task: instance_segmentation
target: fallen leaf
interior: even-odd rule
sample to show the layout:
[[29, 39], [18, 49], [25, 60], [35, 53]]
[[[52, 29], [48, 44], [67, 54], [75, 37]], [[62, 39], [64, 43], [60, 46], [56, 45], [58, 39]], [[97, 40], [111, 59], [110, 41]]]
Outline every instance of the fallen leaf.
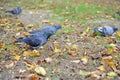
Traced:
[[82, 34], [83, 36], [87, 34], [89, 32], [90, 28], [88, 27]]
[[70, 49], [75, 50], [77, 49], [77, 45], [72, 45], [70, 48]]
[[62, 51], [59, 49], [55, 48], [54, 52], [56, 53], [60, 53]]
[[21, 56], [18, 54], [14, 54], [13, 58], [18, 61], [18, 59], [19, 61]]
[[38, 66], [33, 70], [38, 74], [44, 76], [46, 75], [46, 71], [43, 67], [39, 66]]
[[31, 57], [35, 57], [40, 56], [40, 52], [36, 50], [33, 50], [30, 54]]
[[82, 56], [82, 58], [81, 59], [83, 64], [87, 64], [88, 62], [88, 58], [90, 57], [86, 56]]
[[49, 20], [42, 20], [42, 23], [49, 23], [51, 21]]
[[33, 24], [29, 24], [28, 26], [27, 24], [28, 28], [33, 28], [35, 26]]
[[106, 74], [111, 77], [114, 77], [118, 76], [117, 73], [113, 72], [110, 72]]
[[0, 43], [0, 48], [3, 48], [5, 45], [5, 43]]
[[80, 60], [73, 60], [70, 62], [76, 63], [80, 63]]
[[24, 23], [23, 22], [19, 22], [15, 24], [20, 27], [24, 27]]
[[101, 76], [96, 74], [92, 74], [91, 76], [93, 80], [100, 80]]
[[38, 60], [37, 63], [37, 65], [41, 65], [43, 60]]
[[24, 51], [23, 54], [23, 56], [28, 57], [26, 56], [30, 56], [30, 52], [28, 51]]
[[36, 65], [36, 64], [29, 63], [25, 62], [25, 63], [27, 67], [28, 72], [29, 71], [35, 69]]
[[90, 72], [88, 72], [80, 70], [79, 74], [82, 76], [86, 77], [86, 76], [90, 75]]
[[17, 62], [15, 61], [12, 61], [8, 62], [5, 66], [7, 69], [12, 68], [14, 68]]
[[77, 55], [76, 51], [69, 50], [68, 53], [69, 54], [73, 56], [76, 56]]
[[36, 50], [32, 50], [34, 51], [25, 51], [23, 52], [23, 56], [27, 57], [28, 56], [35, 57], [40, 56], [40, 52]]
[[17, 31], [21, 31], [23, 29], [21, 27], [17, 27], [16, 29]]
[[97, 69], [102, 71], [106, 71], [104, 66], [102, 65], [97, 68]]
[[22, 33], [26, 36], [29, 36], [31, 34], [28, 32], [24, 32]]
[[49, 58], [45, 58], [45, 62], [49, 63], [52, 62], [52, 58], [48, 57]]

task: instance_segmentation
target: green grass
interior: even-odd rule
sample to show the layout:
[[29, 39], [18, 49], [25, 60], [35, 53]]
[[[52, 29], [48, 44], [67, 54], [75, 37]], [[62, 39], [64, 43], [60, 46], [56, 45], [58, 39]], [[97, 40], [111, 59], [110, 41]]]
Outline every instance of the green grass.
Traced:
[[70, 33], [74, 31], [74, 29], [70, 27], [65, 27], [67, 28], [63, 28], [63, 29], [56, 32], [56, 35], [59, 35], [65, 33]]
[[[10, 0], [9, 3], [6, 4], [10, 4], [7, 6], [13, 7], [17, 7], [15, 6], [21, 5], [21, 6], [25, 8], [23, 9], [40, 9], [51, 10], [56, 14], [59, 16], [63, 16], [63, 18], [59, 18], [58, 20], [63, 21], [67, 19], [72, 20], [80, 21], [85, 20], [91, 19], [95, 20], [100, 18], [99, 17], [95, 17], [95, 16], [99, 16], [104, 14], [113, 16], [115, 13], [115, 11], [117, 7], [112, 5], [107, 4], [103, 5], [95, 3], [88, 3], [82, 0], [75, 0], [80, 3], [77, 3], [73, 0], [69, 1], [71, 0], [67, 0], [53, 1], [53, 2], [46, 0], [19, 0], [13, 1], [15, 0]], [[57, 19], [57, 16], [54, 16], [53, 19]], [[91, 0], [91, 2], [94, 2], [94, 0]], [[91, 18], [92, 17], [94, 18]]]

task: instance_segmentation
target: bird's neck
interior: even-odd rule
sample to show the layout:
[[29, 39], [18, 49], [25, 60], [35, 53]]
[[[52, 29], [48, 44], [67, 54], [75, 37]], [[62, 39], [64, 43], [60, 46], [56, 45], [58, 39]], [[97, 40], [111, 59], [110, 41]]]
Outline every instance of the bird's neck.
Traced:
[[46, 33], [45, 32], [44, 37], [48, 39], [51, 35], [50, 33]]

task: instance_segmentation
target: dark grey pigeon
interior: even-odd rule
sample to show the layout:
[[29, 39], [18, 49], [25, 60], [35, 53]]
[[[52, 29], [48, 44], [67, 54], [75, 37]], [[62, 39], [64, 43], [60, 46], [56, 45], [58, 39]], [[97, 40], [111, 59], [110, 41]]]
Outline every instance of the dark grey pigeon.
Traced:
[[13, 14], [14, 15], [19, 15], [20, 14], [22, 10], [20, 6], [19, 5], [16, 9], [10, 10], [8, 10], [5, 12]]
[[37, 33], [43, 34], [47, 32], [52, 32], [50, 33], [55, 34], [57, 30], [61, 28], [61, 25], [57, 24], [59, 25], [47, 26], [46, 26], [39, 30], [34, 30], [29, 33], [32, 34], [37, 34], [35, 33], [39, 34]]
[[120, 17], [120, 12], [116, 12], [116, 15], [117, 13]]
[[119, 29], [114, 27], [108, 26], [103, 26], [105, 27], [94, 28], [94, 33], [99, 32], [104, 36], [107, 37], [105, 36], [110, 36], [118, 30]]
[[16, 39], [15, 43], [16, 42], [21, 42], [26, 43], [26, 44], [31, 46], [33, 49], [37, 49], [41, 46], [45, 44], [48, 40], [49, 37], [55, 33], [53, 32], [55, 32], [59, 29], [62, 27], [60, 26], [59, 25], [60, 28], [56, 27], [52, 28], [54, 27], [52, 27], [45, 29], [44, 28], [46, 27], [44, 27], [40, 30], [35, 30], [29, 33], [31, 33], [29, 36]]

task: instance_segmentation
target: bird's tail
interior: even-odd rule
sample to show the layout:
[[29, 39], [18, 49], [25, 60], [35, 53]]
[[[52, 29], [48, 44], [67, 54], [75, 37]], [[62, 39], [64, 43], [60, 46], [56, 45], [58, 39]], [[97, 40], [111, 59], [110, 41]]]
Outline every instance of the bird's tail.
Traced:
[[27, 39], [22, 37], [15, 40], [16, 44], [18, 42], [25, 42], [25, 39]]
[[6, 11], [6, 13], [13, 13], [11, 12], [13, 11], [10, 10]]

